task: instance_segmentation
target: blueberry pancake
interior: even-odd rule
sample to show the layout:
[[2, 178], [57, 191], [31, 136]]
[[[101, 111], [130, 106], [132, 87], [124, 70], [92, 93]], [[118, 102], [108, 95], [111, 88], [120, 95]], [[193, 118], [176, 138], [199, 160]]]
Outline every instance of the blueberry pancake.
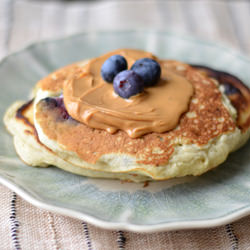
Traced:
[[199, 175], [217, 166], [226, 160], [229, 153], [239, 148], [250, 138], [250, 90], [237, 78], [229, 74], [198, 65], [191, 66], [180, 62], [169, 60], [160, 60], [149, 52], [136, 50], [124, 49], [113, 51], [97, 58], [62, 68], [38, 82], [33, 92], [34, 99], [28, 102], [16, 102], [7, 111], [4, 120], [7, 128], [14, 137], [14, 144], [21, 159], [29, 165], [34, 166], [46, 167], [52, 165], [79, 175], [102, 178], [112, 178], [135, 181], [156, 180], [162, 180], [190, 175]]

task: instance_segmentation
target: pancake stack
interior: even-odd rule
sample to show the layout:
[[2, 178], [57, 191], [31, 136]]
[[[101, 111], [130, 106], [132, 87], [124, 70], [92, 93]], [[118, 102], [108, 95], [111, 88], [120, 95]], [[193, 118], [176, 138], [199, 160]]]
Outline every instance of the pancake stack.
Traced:
[[162, 132], [149, 132], [132, 139], [124, 130], [120, 129], [112, 133], [100, 128], [93, 128], [73, 118], [69, 113], [64, 102], [64, 89], [68, 82], [77, 76], [84, 74], [89, 61], [80, 62], [57, 70], [38, 82], [32, 92], [33, 98], [28, 101], [18, 101], [9, 107], [4, 118], [4, 122], [8, 131], [13, 135], [15, 148], [21, 159], [30, 166], [43, 167], [55, 166], [69, 172], [80, 175], [98, 178], [110, 178], [138, 182], [152, 180], [163, 180], [190, 175], [197, 176], [217, 166], [226, 160], [230, 152], [234, 151], [246, 143], [250, 136], [250, 90], [236, 76], [198, 65], [190, 65], [171, 60], [160, 60], [154, 57], [166, 71], [181, 77], [190, 82], [193, 88], [193, 94], [189, 101], [188, 108], [179, 118], [177, 125], [170, 130]]

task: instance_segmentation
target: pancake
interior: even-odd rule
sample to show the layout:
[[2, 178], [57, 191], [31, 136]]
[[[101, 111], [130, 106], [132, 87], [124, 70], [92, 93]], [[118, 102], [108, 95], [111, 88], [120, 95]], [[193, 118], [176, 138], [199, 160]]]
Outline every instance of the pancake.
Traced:
[[[113, 135], [104, 130], [92, 128], [71, 118], [64, 106], [62, 93], [63, 83], [71, 76], [80, 73], [86, 62], [82, 62], [62, 68], [40, 81], [36, 86], [34, 92], [34, 100], [27, 103], [18, 102], [11, 106], [7, 112], [4, 119], [7, 128], [14, 136], [14, 142], [18, 154], [28, 165], [45, 167], [53, 165], [70, 172], [86, 176], [102, 178], [114, 178], [133, 181], [162, 180], [189, 175], [199, 175], [217, 166], [226, 160], [229, 153], [239, 148], [250, 138], [250, 117], [249, 113], [250, 107], [250, 93], [248, 88], [238, 79], [231, 75], [227, 80], [220, 78], [220, 72], [210, 69], [206, 71], [201, 67], [194, 67], [175, 61], [163, 61], [162, 66], [189, 80], [195, 91], [190, 102], [188, 111], [181, 116], [178, 126], [174, 129], [163, 133], [149, 133], [138, 138], [130, 138], [124, 131], [120, 130]], [[229, 86], [235, 91], [228, 92]], [[211, 73], [216, 72], [216, 76]]]

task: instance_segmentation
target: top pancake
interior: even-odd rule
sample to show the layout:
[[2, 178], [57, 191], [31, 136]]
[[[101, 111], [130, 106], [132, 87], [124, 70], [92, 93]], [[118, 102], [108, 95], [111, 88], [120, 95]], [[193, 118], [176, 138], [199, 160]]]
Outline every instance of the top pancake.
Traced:
[[[83, 160], [90, 163], [95, 163], [102, 155], [114, 153], [117, 154], [127, 154], [135, 157], [138, 164], [143, 164], [157, 166], [166, 164], [173, 153], [177, 144], [195, 144], [200, 146], [205, 145], [212, 139], [218, 137], [223, 134], [227, 134], [236, 130], [236, 124], [234, 120], [236, 118], [234, 109], [227, 109], [223, 102], [223, 97], [217, 86], [217, 82], [194, 68], [182, 63], [174, 61], [165, 61], [163, 66], [179, 75], [183, 76], [190, 81], [194, 89], [194, 94], [190, 103], [188, 112], [182, 115], [177, 128], [173, 130], [162, 133], [150, 133], [136, 139], [130, 138], [126, 133], [121, 130], [114, 134], [110, 134], [104, 130], [94, 129], [71, 119], [64, 119], [61, 115], [60, 111], [55, 108], [51, 107], [45, 101], [41, 101], [37, 104], [35, 116], [35, 120], [44, 133], [49, 139], [57, 142], [60, 146], [69, 151], [75, 152]], [[39, 82], [37, 86], [38, 92], [48, 91], [48, 95], [52, 96], [62, 91], [64, 81], [75, 74], [82, 70], [82, 64], [76, 64], [68, 66], [53, 73]], [[237, 108], [240, 113], [245, 114], [240, 104]], [[250, 128], [243, 121], [242, 129]], [[239, 94], [239, 100], [245, 101], [242, 95]], [[250, 105], [249, 102], [244, 110], [248, 110]], [[238, 86], [240, 93], [243, 86]], [[245, 121], [249, 121], [249, 115]]]

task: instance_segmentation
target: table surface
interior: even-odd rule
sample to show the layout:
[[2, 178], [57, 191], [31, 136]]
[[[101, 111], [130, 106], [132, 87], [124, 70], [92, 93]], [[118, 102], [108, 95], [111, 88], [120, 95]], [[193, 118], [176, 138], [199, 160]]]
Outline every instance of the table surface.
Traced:
[[[226, 45], [242, 52], [250, 56], [250, 2], [246, 0], [225, 1], [219, 0], [202, 0], [136, 1], [64, 1], [0, 0], [0, 58], [31, 43], [46, 39], [56, 38], [83, 31], [145, 29], [152, 29], [173, 31], [177, 33], [191, 35], [210, 41]], [[119, 231], [110, 231], [97, 228], [82, 221], [54, 214], [34, 207], [5, 187], [0, 184], [0, 249], [103, 249], [157, 249], [250, 249], [249, 227], [250, 217], [246, 217], [234, 223], [212, 229], [176, 231], [150, 234], [142, 234]]]

